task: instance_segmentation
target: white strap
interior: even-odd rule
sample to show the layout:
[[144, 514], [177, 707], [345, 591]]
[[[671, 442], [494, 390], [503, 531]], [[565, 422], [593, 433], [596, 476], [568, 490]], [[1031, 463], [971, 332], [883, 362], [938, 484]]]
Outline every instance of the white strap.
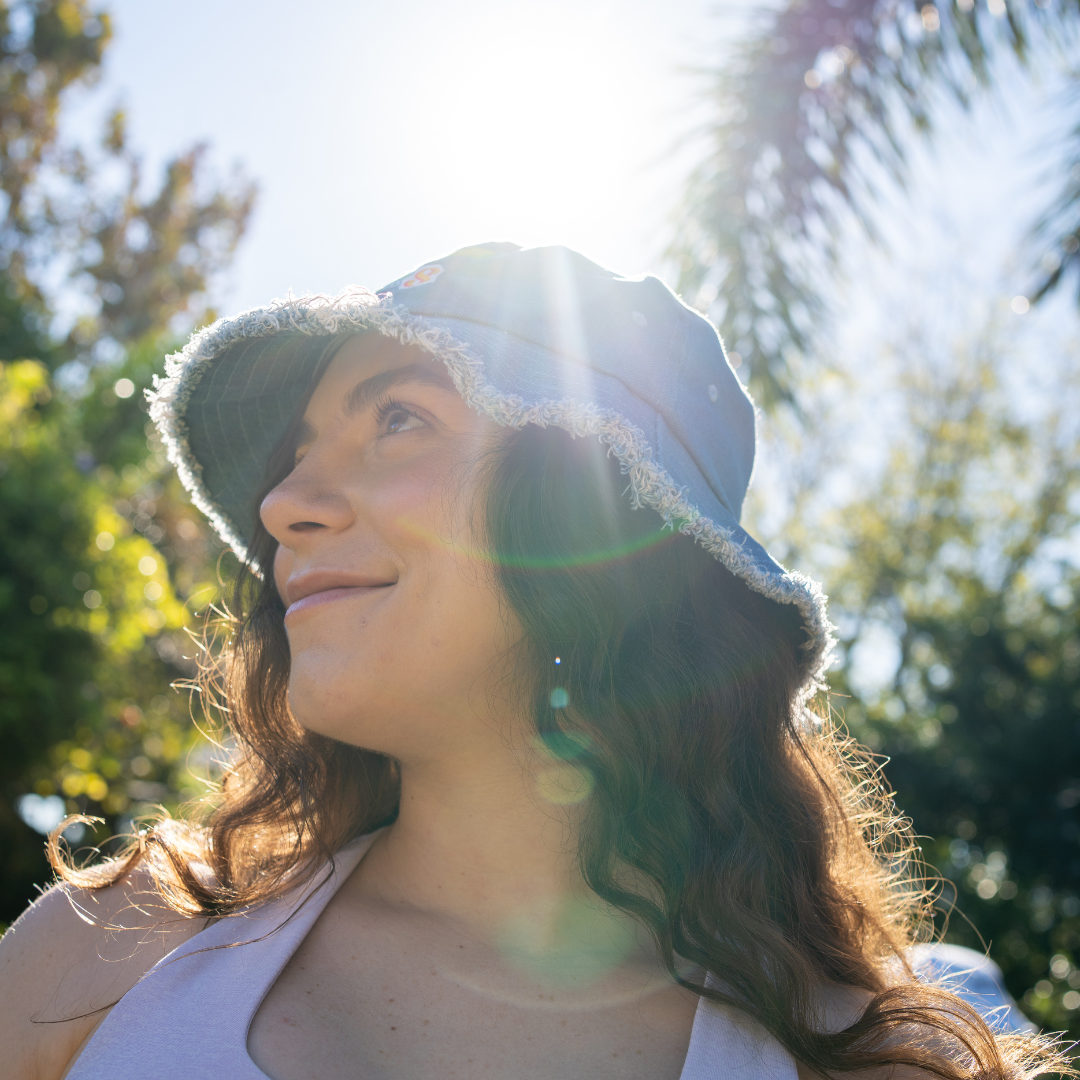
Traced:
[[794, 1058], [764, 1027], [743, 1014], [701, 998], [698, 1004], [692, 1029], [690, 1044], [680, 1080], [714, 1080], [722, 1076], [724, 1080], [797, 1080], [797, 1067]]

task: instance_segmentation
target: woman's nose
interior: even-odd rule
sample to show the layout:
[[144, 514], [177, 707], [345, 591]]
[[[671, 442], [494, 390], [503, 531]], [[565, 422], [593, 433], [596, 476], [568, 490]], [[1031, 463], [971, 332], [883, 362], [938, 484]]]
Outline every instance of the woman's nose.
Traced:
[[291, 473], [269, 492], [260, 505], [260, 517], [266, 529], [280, 544], [294, 549], [307, 534], [340, 530], [347, 527], [355, 518], [355, 513], [347, 496], [326, 471], [319, 468], [314, 454], [309, 453]]

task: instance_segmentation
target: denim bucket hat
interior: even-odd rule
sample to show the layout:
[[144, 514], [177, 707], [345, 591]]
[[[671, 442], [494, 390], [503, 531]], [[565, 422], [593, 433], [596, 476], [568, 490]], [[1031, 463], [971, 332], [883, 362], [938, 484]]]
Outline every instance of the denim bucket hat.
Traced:
[[292, 297], [217, 322], [195, 334], [181, 353], [167, 358], [165, 375], [148, 394], [150, 411], [183, 484], [224, 541], [244, 559], [255, 521], [255, 497], [263, 483], [268, 459], [327, 359], [348, 335], [372, 330], [421, 349], [445, 365], [464, 401], [499, 424], [556, 426], [576, 437], [597, 437], [620, 462], [633, 506], [651, 508], [670, 527], [690, 536], [756, 592], [800, 611], [806, 636], [802, 644], [809, 685], [817, 686], [830, 657], [834, 638], [820, 585], [801, 574], [785, 570], [738, 524], [755, 454], [755, 406], [729, 364], [716, 329], [655, 277], [624, 278], [563, 247], [525, 249], [505, 242], [463, 249], [396, 280], [375, 294], [355, 287], [335, 296]]

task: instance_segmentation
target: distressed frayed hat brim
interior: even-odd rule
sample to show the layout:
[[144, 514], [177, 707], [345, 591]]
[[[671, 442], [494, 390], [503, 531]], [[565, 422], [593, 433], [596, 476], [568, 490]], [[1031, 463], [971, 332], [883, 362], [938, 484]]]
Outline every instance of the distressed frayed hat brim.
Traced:
[[698, 460], [655, 402], [633, 392], [617, 375], [484, 323], [436, 314], [419, 314], [385, 296], [354, 287], [334, 297], [310, 296], [291, 298], [220, 321], [194, 335], [182, 353], [167, 358], [165, 375], [148, 395], [151, 413], [184, 486], [220, 536], [244, 560], [254, 524], [255, 498], [263, 483], [268, 460], [318, 373], [347, 335], [375, 331], [406, 345], [416, 346], [445, 366], [464, 402], [501, 425], [517, 428], [530, 424], [558, 427], [576, 437], [597, 437], [621, 465], [632, 506], [653, 509], [667, 526], [691, 537], [758, 594], [799, 609], [806, 634], [803, 646], [808, 693], [819, 686], [835, 642], [821, 586], [804, 575], [783, 569], [737, 522], [743, 491], [727, 491], [707, 461]]
[[738, 523], [754, 464], [755, 408], [729, 364], [715, 328], [655, 278], [625, 279], [562, 247], [522, 249], [513, 244], [491, 244], [465, 249], [393, 282], [380, 296], [356, 287], [338, 295], [293, 297], [216, 323], [194, 335], [182, 353], [167, 358], [164, 377], [149, 394], [151, 416], [194, 503], [243, 559], [255, 527], [256, 499], [265, 482], [269, 458], [330, 356], [350, 334], [377, 333], [418, 348], [445, 366], [464, 402], [506, 428], [554, 427], [604, 443], [627, 477], [626, 493], [635, 507], [657, 511], [664, 524], [692, 538], [757, 593], [798, 609], [801, 616], [807, 693], [819, 686], [835, 643], [819, 583], [779, 565]]

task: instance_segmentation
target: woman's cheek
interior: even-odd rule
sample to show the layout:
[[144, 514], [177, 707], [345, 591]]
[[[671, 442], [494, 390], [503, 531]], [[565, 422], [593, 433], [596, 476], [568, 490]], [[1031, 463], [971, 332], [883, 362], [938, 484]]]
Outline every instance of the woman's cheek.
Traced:
[[467, 492], [455, 488], [453, 463], [446, 460], [446, 455], [428, 455], [424, 460], [411, 462], [410, 467], [393, 470], [362, 495], [362, 505], [366, 504], [374, 522], [392, 547], [400, 545], [405, 548], [445, 548], [453, 545], [457, 530], [450, 518], [454, 505], [460, 503], [469, 504], [471, 500]]
[[279, 543], [275, 553], [273, 563], [273, 573], [275, 585], [279, 596], [284, 604], [288, 605], [285, 586], [291, 574], [294, 561], [294, 553]]

